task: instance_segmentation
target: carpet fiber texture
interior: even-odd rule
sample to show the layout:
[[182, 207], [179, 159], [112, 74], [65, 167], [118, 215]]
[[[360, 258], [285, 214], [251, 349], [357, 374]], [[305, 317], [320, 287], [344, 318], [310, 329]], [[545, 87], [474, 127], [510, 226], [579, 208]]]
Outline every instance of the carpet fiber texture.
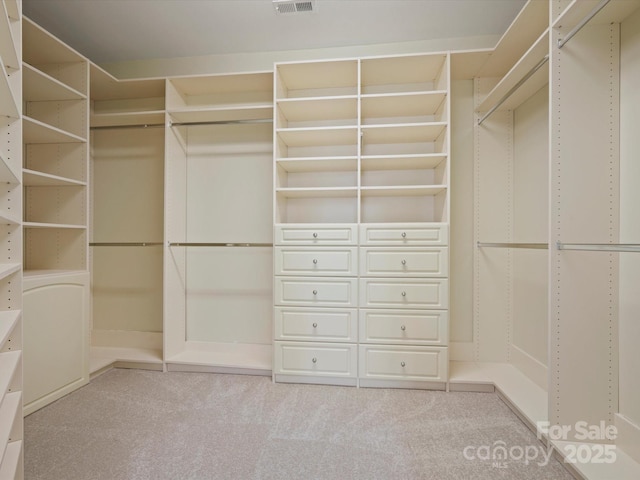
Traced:
[[573, 478], [553, 456], [545, 462], [546, 449], [495, 394], [275, 384], [267, 377], [198, 373], [169, 373], [114, 369], [93, 380], [90, 384], [25, 418], [25, 478], [31, 480], [130, 480], [297, 479], [466, 480], [475, 479], [544, 480]]

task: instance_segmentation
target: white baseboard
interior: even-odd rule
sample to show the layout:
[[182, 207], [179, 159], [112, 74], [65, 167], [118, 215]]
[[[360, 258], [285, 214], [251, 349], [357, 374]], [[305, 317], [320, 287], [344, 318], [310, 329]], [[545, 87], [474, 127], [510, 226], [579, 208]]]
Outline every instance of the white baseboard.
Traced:
[[546, 391], [548, 388], [548, 367], [518, 347], [512, 344], [510, 347], [510, 363], [523, 373], [530, 379]]

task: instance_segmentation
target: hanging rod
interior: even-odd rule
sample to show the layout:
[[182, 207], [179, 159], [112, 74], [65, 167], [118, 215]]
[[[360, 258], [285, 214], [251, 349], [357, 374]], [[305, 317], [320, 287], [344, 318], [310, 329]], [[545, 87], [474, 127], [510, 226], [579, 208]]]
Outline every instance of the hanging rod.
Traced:
[[168, 246], [185, 247], [271, 247], [274, 245], [271, 243], [221, 243], [199, 242], [170, 242]]
[[493, 248], [512, 248], [535, 249], [548, 249], [548, 243], [495, 243], [481, 242], [477, 242], [477, 247], [480, 248], [490, 247]]
[[558, 250], [573, 250], [592, 251], [615, 252], [630, 252], [635, 253], [640, 252], [640, 244], [616, 244], [580, 243], [567, 243], [557, 242], [556, 246]]
[[163, 124], [142, 124], [120, 125], [93, 126], [89, 130], [102, 130], [123, 129], [156, 128], [164, 128], [167, 126]]
[[189, 122], [170, 122], [169, 126], [173, 127], [182, 126], [191, 126], [214, 125], [222, 125], [245, 124], [252, 124], [273, 123], [273, 119], [248, 119], [246, 120], [229, 120], [211, 121]]
[[537, 64], [520, 80], [498, 101], [496, 105], [489, 110], [483, 117], [478, 120], [478, 125], [480, 125], [491, 115], [517, 90], [530, 78], [550, 59], [548, 54]]
[[575, 35], [596, 15], [611, 1], [609, 0], [603, 0], [588, 14], [570, 31], [564, 39], [558, 39], [558, 48], [560, 49]]
[[139, 247], [156, 246], [160, 246], [165, 244], [162, 242], [91, 242], [88, 246], [95, 247], [100, 247], [104, 246], [115, 247]]

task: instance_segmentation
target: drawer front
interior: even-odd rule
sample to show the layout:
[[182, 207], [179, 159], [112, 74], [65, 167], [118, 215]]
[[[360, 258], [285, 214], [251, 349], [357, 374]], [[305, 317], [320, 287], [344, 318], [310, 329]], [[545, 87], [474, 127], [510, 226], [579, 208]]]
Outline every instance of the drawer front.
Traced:
[[274, 363], [274, 374], [305, 375], [342, 377], [357, 377], [357, 349], [356, 345], [324, 344], [311, 344], [288, 342], [275, 342]]
[[448, 342], [448, 311], [418, 310], [392, 311], [388, 310], [359, 310], [359, 329], [360, 343], [429, 345], [446, 346]]
[[365, 276], [400, 276], [404, 277], [417, 276], [429, 276], [444, 277], [448, 276], [448, 247], [414, 249], [414, 248], [369, 248], [360, 248], [360, 275]]
[[289, 305], [308, 306], [357, 307], [357, 280], [353, 278], [326, 278], [275, 277], [275, 305], [287, 306]]
[[319, 309], [276, 307], [274, 320], [275, 326], [275, 338], [279, 340], [300, 341], [351, 342], [355, 343], [357, 339], [357, 309]]
[[378, 278], [374, 279], [360, 279], [360, 306], [364, 308], [399, 308], [408, 309], [413, 308], [448, 309], [449, 300], [448, 287], [448, 280], [436, 278], [430, 279], [383, 279]]
[[366, 224], [360, 226], [360, 243], [363, 245], [376, 245], [415, 246], [422, 245], [426, 246], [431, 245], [448, 245], [448, 226], [445, 224], [425, 224], [421, 225], [413, 224]]
[[302, 247], [298, 248], [290, 247], [275, 247], [275, 267], [276, 275], [302, 275], [325, 276], [356, 276], [357, 252], [357, 247], [346, 247], [342, 248], [338, 247], [331, 248], [325, 247]]
[[359, 347], [359, 376], [363, 378], [385, 380], [434, 381], [447, 381], [448, 363], [448, 352], [446, 347], [419, 347], [381, 346], [365, 345]]
[[357, 229], [356, 225], [323, 225], [319, 226], [307, 225], [275, 225], [275, 239], [276, 245], [357, 245]]

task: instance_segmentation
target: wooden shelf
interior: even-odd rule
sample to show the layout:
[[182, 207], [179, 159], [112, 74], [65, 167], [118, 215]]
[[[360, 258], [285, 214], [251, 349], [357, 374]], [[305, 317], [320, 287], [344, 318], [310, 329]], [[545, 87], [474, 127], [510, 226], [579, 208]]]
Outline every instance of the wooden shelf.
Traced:
[[271, 97], [273, 90], [273, 72], [247, 74], [191, 76], [187, 77], [174, 77], [169, 79], [170, 84], [179, 92], [182, 100], [181, 105], [178, 102], [167, 104], [167, 109], [172, 110], [190, 107], [214, 108], [217, 104], [211, 99], [212, 95], [228, 98], [234, 94], [249, 94], [258, 92], [262, 95], [266, 94]]
[[12, 26], [12, 21], [9, 10], [5, 4], [5, 2], [1, 2], [0, 11], [0, 57], [4, 66], [16, 70], [20, 69], [21, 60], [16, 46], [20, 40], [16, 41]]
[[348, 119], [353, 119], [354, 125], [357, 120], [358, 113], [357, 102], [357, 96], [339, 96], [337, 97], [322, 97], [295, 99], [297, 98], [278, 100], [277, 105], [278, 109], [286, 118], [290, 122], [317, 121]]
[[117, 347], [102, 347], [92, 346], [90, 349], [90, 373], [92, 374], [102, 369], [118, 363], [131, 363], [157, 365], [163, 365], [163, 359], [162, 350], [158, 349], [129, 348]]
[[[600, 0], [573, 0], [558, 17], [553, 23], [552, 27], [560, 29], [564, 32], [568, 33], [582, 21], [600, 2]], [[595, 16], [588, 22], [593, 25], [600, 24], [620, 23], [629, 15], [640, 7], [640, 2], [633, 0], [612, 0]]]
[[86, 182], [83, 182], [68, 178], [49, 174], [27, 169], [23, 169], [23, 185], [28, 187], [29, 186], [86, 186]]
[[[9, 352], [0, 353], [0, 400], [7, 396], [8, 389], [10, 388], [12, 380], [17, 370], [22, 355], [20, 351], [13, 351]], [[2, 443], [3, 446], [6, 443]]]
[[276, 132], [279, 138], [287, 145], [291, 147], [310, 146], [356, 145], [358, 142], [357, 136], [358, 130], [354, 125], [350, 127], [329, 127], [307, 128], [299, 128], [277, 129]]
[[282, 158], [277, 160], [277, 165], [286, 171], [291, 173], [312, 172], [341, 171], [357, 171], [357, 156], [343, 156], [341, 157], [320, 157]]
[[501, 38], [485, 64], [481, 68], [476, 76], [481, 77], [502, 77], [510, 70], [548, 26], [549, 18], [549, 6], [547, 1], [529, 0]]
[[27, 279], [47, 278], [63, 276], [75, 276], [81, 273], [86, 273], [86, 270], [57, 270], [53, 269], [49, 270], [43, 269], [37, 270], [23, 270], [23, 278]]
[[208, 107], [179, 109], [168, 111], [173, 122], [179, 123], [202, 122], [219, 122], [232, 121], [255, 120], [268, 120], [273, 118], [273, 105], [269, 103], [257, 105], [229, 105], [217, 107]]
[[[500, 102], [519, 82], [541, 62], [548, 53], [549, 43], [549, 34], [548, 30], [542, 34], [524, 55], [502, 79], [478, 106], [475, 112], [487, 112]], [[549, 82], [549, 68], [548, 62], [499, 105], [496, 111], [513, 110]]]
[[44, 144], [67, 143], [86, 143], [86, 139], [52, 126], [46, 124], [42, 122], [23, 115], [23, 136], [25, 144]]
[[26, 228], [52, 229], [76, 229], [83, 230], [87, 228], [85, 225], [65, 224], [48, 223], [40, 222], [27, 222], [23, 222], [23, 227]]
[[63, 43], [30, 20], [24, 16], [22, 24], [23, 34], [23, 61], [33, 65], [59, 63], [78, 63], [86, 61], [83, 56]]
[[15, 273], [20, 271], [21, 267], [22, 267], [20, 263], [0, 263], [0, 280], [1, 280]]
[[7, 444], [0, 466], [0, 478], [5, 479], [10, 479], [17, 478], [18, 469], [22, 455], [22, 445], [23, 443], [20, 439]]
[[86, 95], [76, 90], [43, 72], [24, 62], [23, 67], [23, 95], [25, 101], [53, 101], [76, 100], [86, 99]]
[[407, 170], [430, 169], [435, 168], [447, 159], [447, 155], [438, 153], [436, 154], [410, 155], [374, 155], [362, 156], [361, 161], [361, 171], [376, 170]]
[[423, 123], [392, 125], [372, 125], [362, 126], [363, 138], [364, 144], [385, 144], [404, 143], [427, 142], [433, 142], [446, 130], [447, 122], [433, 122], [431, 123]]
[[347, 197], [357, 197], [357, 187], [319, 187], [317, 188], [282, 188], [276, 189], [276, 194], [281, 197], [288, 198], [324, 198]]
[[389, 93], [398, 85], [407, 84], [419, 84], [427, 82], [432, 82], [438, 78], [442, 71], [447, 55], [427, 54], [429, 55], [412, 55], [367, 59], [363, 59], [361, 63], [361, 72], [363, 93], [369, 93], [369, 87], [376, 86], [389, 86], [393, 89]]
[[272, 345], [267, 345], [236, 343], [232, 344], [209, 342], [187, 342], [185, 351], [165, 360], [169, 371], [175, 370], [190, 371], [189, 367], [204, 367], [245, 370], [249, 369], [263, 371], [264, 374], [270, 375], [272, 367]]
[[316, 96], [305, 92], [316, 90], [324, 90], [323, 96], [335, 96], [335, 89], [352, 89], [351, 94], [357, 94], [358, 72], [356, 60], [341, 60], [339, 61], [307, 62], [285, 63], [277, 64], [275, 68], [276, 74], [282, 82], [282, 89], [278, 89], [277, 98], [301, 98], [305, 96]]
[[392, 93], [393, 94], [371, 95], [363, 95], [361, 100], [362, 104], [362, 111], [361, 116], [363, 120], [369, 118], [378, 118], [402, 116], [410, 117], [417, 116], [434, 115], [444, 102], [446, 97], [446, 91], [434, 91], [432, 92]]
[[90, 64], [90, 91], [91, 99], [99, 101], [111, 100], [134, 99], [160, 97], [164, 98], [165, 94], [165, 79], [119, 80], [101, 68], [94, 64]]
[[0, 157], [0, 182], [8, 184], [14, 184], [16, 185], [20, 183], [18, 176], [12, 169], [4, 160], [4, 159]]
[[16, 217], [11, 213], [3, 211], [0, 208], [0, 223], [7, 225], [19, 225], [21, 221], [18, 217]]
[[0, 311], [0, 349], [4, 346], [7, 340], [10, 336], [21, 317], [21, 310], [11, 310], [9, 311]]
[[8, 78], [4, 65], [0, 65], [0, 110], [3, 116], [7, 116], [13, 118], [20, 118], [20, 112], [19, 103], [17, 102], [10, 84]]
[[163, 109], [162, 111], [152, 111], [130, 112], [114, 113], [92, 114], [90, 117], [90, 127], [117, 126], [142, 125], [151, 125], [164, 124], [165, 120], [165, 113]]
[[397, 197], [402, 196], [434, 196], [446, 191], [447, 187], [443, 185], [431, 185], [423, 186], [418, 185], [414, 186], [361, 186], [361, 196], [365, 197], [372, 196], [382, 197], [393, 196]]
[[0, 406], [0, 445], [8, 445], [14, 425], [17, 420], [22, 421], [22, 392], [12, 392], [5, 395]]

